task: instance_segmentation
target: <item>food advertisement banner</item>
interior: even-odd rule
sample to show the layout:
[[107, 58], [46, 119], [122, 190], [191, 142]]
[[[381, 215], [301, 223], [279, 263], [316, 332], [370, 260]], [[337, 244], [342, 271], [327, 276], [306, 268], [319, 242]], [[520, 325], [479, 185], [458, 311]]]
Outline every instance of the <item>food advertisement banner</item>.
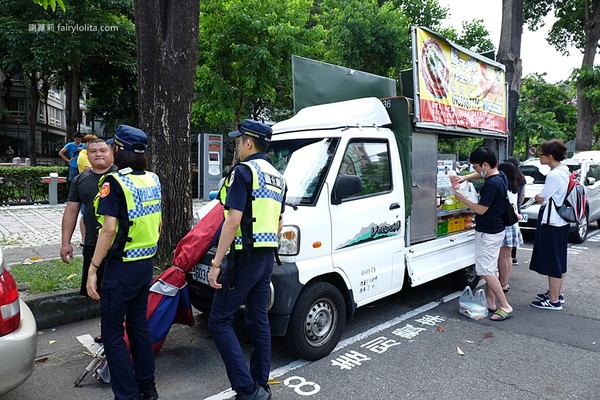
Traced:
[[446, 127], [459, 127], [471, 130], [485, 130], [500, 134], [506, 134], [506, 99], [505, 76], [503, 66], [467, 50], [454, 46], [441, 37], [428, 30], [421, 28], [414, 28], [413, 48], [416, 49], [414, 71], [416, 71], [415, 81], [419, 82], [414, 93], [418, 93], [418, 122], [442, 124]]

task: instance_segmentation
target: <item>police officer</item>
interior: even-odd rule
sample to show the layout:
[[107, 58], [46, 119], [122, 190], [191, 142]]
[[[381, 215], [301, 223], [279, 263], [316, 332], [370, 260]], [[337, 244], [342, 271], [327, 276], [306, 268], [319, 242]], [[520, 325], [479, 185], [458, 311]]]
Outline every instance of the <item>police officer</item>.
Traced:
[[[239, 130], [228, 134], [236, 139], [236, 151], [241, 162], [231, 171], [219, 193], [219, 197], [225, 208], [225, 220], [208, 277], [209, 283], [215, 290], [208, 326], [224, 362], [229, 380], [239, 399], [265, 400], [271, 398], [268, 382], [270, 369], [271, 337], [267, 309], [271, 277], [281, 224], [281, 217], [284, 210], [285, 186], [283, 177], [269, 162], [265, 154], [268, 148], [272, 133], [271, 128], [259, 122], [247, 119], [243, 121]], [[251, 355], [250, 368], [246, 364], [242, 350], [232, 325], [235, 312], [245, 303], [246, 327], [251, 336], [254, 348]], [[219, 277], [222, 261], [231, 246], [227, 265]]]
[[[139, 129], [122, 124], [117, 130], [114, 137], [106, 141], [113, 146], [114, 162], [120, 169], [103, 177], [99, 183], [99, 192], [94, 205], [99, 222], [102, 226], [88, 272], [87, 291], [90, 296], [101, 303], [101, 331], [105, 351], [111, 374], [112, 389], [116, 400], [147, 399], [158, 399], [154, 378], [154, 362], [148, 324], [146, 317], [148, 292], [152, 279], [153, 267], [161, 221], [161, 188], [158, 176], [146, 170], [147, 135]], [[105, 267], [100, 296], [98, 293], [96, 270], [104, 259]], [[124, 341], [124, 319], [131, 350]]]

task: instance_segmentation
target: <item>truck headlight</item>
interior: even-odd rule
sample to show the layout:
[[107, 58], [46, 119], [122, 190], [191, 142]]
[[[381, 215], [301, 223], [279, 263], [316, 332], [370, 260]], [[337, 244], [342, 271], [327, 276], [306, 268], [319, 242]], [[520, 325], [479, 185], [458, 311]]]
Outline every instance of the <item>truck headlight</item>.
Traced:
[[279, 236], [279, 246], [278, 253], [281, 255], [297, 255], [299, 250], [299, 228], [296, 226], [283, 226], [282, 230]]

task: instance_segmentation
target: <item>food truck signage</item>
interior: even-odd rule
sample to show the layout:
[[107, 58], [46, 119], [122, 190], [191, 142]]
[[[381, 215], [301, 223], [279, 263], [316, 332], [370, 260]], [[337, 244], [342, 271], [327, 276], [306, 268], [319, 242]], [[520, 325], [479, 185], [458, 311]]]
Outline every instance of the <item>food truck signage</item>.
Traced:
[[450, 128], [469, 131], [484, 131], [492, 135], [506, 135], [506, 102], [505, 69], [503, 65], [449, 42], [432, 31], [419, 27], [414, 27], [412, 31], [413, 49], [413, 79], [415, 83], [415, 113], [417, 126], [442, 129], [446, 130]]

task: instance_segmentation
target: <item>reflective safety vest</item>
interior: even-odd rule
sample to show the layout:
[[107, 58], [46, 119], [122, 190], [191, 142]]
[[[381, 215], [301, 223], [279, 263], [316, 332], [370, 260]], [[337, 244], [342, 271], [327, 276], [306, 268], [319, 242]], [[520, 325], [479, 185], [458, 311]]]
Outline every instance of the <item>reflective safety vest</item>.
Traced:
[[[119, 184], [125, 196], [128, 216], [128, 221], [117, 220], [117, 232], [128, 227], [118, 226], [124, 223], [129, 224], [126, 237], [119, 240], [125, 243], [123, 251], [123, 262], [129, 262], [151, 258], [156, 253], [161, 219], [161, 186], [158, 176], [151, 172], [147, 171], [142, 175], [130, 174], [130, 168], [104, 175], [99, 182], [100, 191], [107, 176], [112, 176]], [[100, 224], [104, 223], [104, 215], [97, 214], [100, 196], [97, 196], [94, 202], [94, 209]]]
[[[241, 223], [236, 232], [234, 244], [236, 250], [269, 247], [278, 248], [278, 237], [279, 221], [285, 189], [284, 177], [265, 159], [256, 159], [241, 163], [249, 168], [252, 173], [252, 190], [250, 195], [251, 207], [245, 210]], [[230, 184], [230, 175], [225, 180], [219, 194], [219, 200], [224, 204]], [[228, 210], [224, 210], [224, 214], [227, 219]], [[251, 215], [247, 214], [249, 210]]]

